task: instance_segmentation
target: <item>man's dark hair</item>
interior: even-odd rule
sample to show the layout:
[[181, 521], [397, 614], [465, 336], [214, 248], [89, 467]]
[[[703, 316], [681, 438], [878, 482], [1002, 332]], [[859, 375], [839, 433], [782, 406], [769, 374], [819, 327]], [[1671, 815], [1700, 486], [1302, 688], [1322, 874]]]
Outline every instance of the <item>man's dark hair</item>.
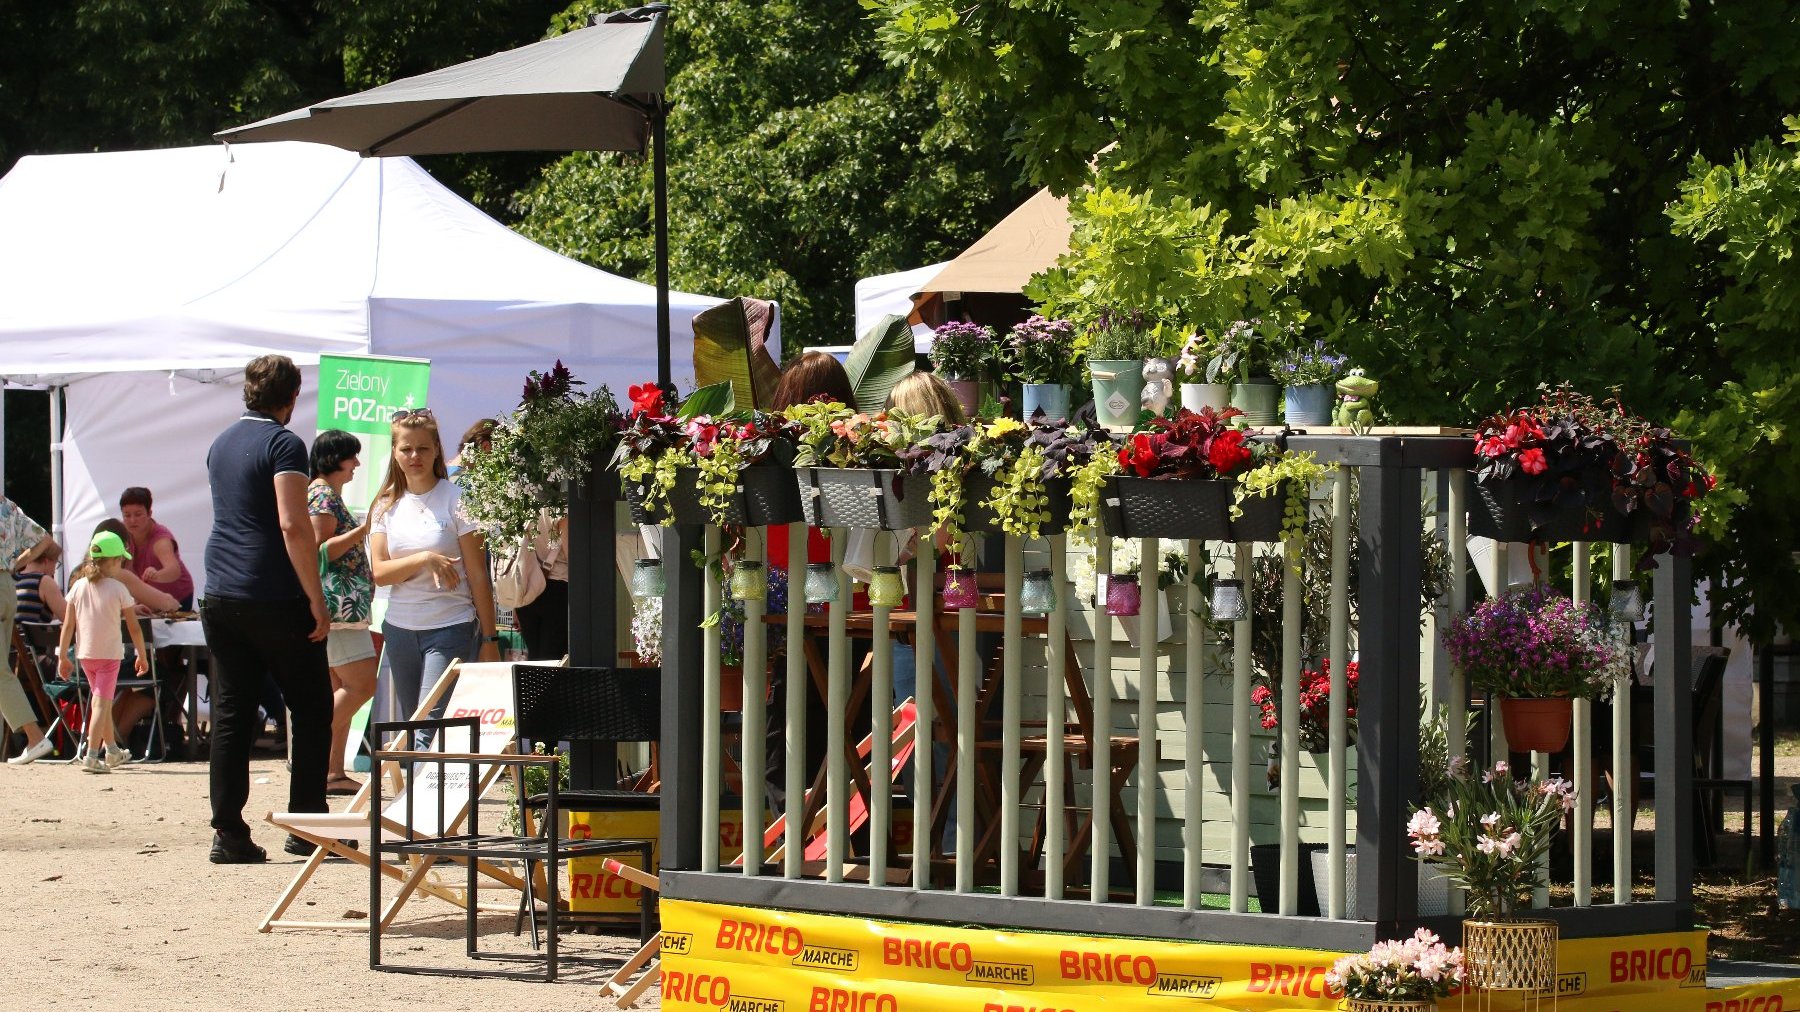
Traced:
[[338, 470], [343, 462], [361, 453], [361, 441], [353, 434], [341, 430], [331, 429], [320, 432], [312, 445], [310, 453], [310, 465], [312, 477], [322, 478]]
[[245, 404], [250, 410], [269, 413], [288, 407], [297, 398], [301, 385], [301, 374], [294, 362], [286, 356], [273, 354], [257, 357], [246, 366], [243, 396]]
[[148, 511], [152, 509], [152, 491], [146, 487], [134, 486], [126, 488], [120, 497], [119, 504], [121, 510], [129, 506], [139, 506]]

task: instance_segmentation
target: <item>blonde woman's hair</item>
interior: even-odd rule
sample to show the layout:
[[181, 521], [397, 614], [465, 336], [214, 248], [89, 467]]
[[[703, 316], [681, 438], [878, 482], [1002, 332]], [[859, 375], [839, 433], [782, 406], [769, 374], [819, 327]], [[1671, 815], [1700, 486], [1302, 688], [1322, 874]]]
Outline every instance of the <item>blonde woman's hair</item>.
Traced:
[[[448, 471], [441, 437], [434, 415], [420, 409], [393, 419], [390, 428], [392, 443], [397, 448], [402, 432], [429, 434], [435, 448], [433, 473], [440, 480], [448, 480]], [[371, 514], [385, 514], [399, 499], [406, 487], [405, 475], [398, 464], [395, 452], [391, 452], [386, 476], [378, 492], [371, 510]]]
[[960, 402], [949, 386], [934, 373], [915, 371], [901, 380], [891, 391], [887, 403], [888, 409], [916, 416], [938, 415], [948, 425], [964, 425], [967, 419]]

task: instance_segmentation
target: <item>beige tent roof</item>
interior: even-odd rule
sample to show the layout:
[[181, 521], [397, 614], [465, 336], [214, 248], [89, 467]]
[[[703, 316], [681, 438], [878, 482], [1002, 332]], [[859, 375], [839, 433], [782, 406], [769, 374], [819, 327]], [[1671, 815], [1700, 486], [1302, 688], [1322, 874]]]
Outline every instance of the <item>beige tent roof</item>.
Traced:
[[1056, 258], [1069, 251], [1071, 232], [1067, 198], [1055, 196], [1043, 188], [947, 265], [942, 271], [924, 285], [914, 302], [931, 293], [1021, 293], [1030, 277], [1054, 265]]

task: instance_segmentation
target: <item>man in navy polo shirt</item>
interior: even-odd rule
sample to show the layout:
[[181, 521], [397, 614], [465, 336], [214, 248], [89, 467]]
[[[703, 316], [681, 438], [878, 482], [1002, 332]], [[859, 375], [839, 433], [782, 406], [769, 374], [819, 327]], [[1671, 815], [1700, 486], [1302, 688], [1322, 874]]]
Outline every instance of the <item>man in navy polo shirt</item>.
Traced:
[[[219, 864], [263, 862], [267, 855], [253, 840], [241, 813], [249, 794], [249, 753], [255, 737], [266, 676], [274, 678], [290, 712], [291, 768], [288, 811], [328, 812], [325, 789], [332, 702], [325, 641], [331, 626], [318, 575], [317, 544], [305, 503], [310, 463], [304, 442], [287, 428], [302, 384], [298, 367], [285, 356], [265, 355], [250, 362], [245, 371], [245, 413], [214, 441], [207, 458], [214, 524], [205, 549], [207, 584], [199, 612], [214, 663], [211, 690], [212, 727], [210, 781], [214, 837], [209, 860]], [[290, 836], [287, 851], [309, 854], [312, 845]]]

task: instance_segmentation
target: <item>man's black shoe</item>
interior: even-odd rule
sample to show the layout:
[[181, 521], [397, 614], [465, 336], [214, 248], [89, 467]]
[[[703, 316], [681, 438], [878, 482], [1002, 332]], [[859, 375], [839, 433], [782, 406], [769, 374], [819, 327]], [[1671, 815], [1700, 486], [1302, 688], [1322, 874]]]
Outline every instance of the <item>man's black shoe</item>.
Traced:
[[212, 864], [247, 864], [264, 863], [267, 859], [266, 852], [248, 837], [229, 837], [224, 834], [216, 832], [209, 856]]
[[294, 835], [289, 834], [284, 842], [283, 849], [287, 854], [303, 857], [310, 857], [317, 848], [316, 844]]

